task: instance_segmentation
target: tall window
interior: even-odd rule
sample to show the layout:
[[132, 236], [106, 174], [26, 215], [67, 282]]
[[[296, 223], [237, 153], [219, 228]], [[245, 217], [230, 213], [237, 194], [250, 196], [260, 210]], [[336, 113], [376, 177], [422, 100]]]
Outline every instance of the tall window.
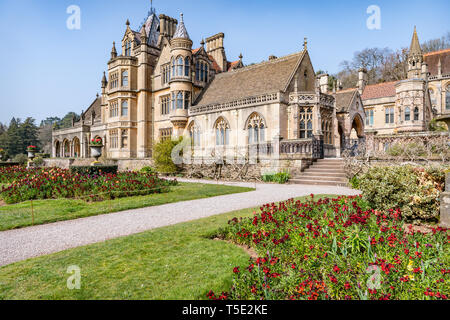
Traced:
[[419, 109], [417, 106], [414, 110], [414, 121], [418, 121], [419, 119]]
[[125, 56], [131, 56], [131, 40], [127, 40], [129, 41], [126, 41], [125, 46]]
[[178, 57], [177, 60], [177, 74], [175, 75], [179, 76], [182, 76], [183, 74], [183, 59], [182, 57]]
[[122, 79], [121, 86], [124, 87], [128, 86], [128, 71], [126, 70], [122, 72]]
[[228, 123], [225, 119], [221, 117], [217, 121], [215, 125], [216, 137], [216, 145], [219, 146], [225, 146], [229, 144], [229, 136], [230, 128]]
[[367, 110], [366, 115], [366, 126], [373, 126], [374, 124], [374, 109], [369, 109], [371, 110]]
[[446, 89], [446, 110], [450, 110], [450, 85], [448, 85]]
[[186, 57], [185, 60], [185, 74], [183, 74], [187, 77], [191, 76], [190, 75], [190, 62], [189, 57]]
[[183, 94], [180, 90], [177, 95], [176, 106], [177, 109], [183, 109]]
[[386, 108], [385, 111], [385, 123], [388, 124], [393, 124], [394, 122], [394, 108]]
[[191, 101], [190, 100], [190, 93], [188, 92], [184, 92], [184, 107], [187, 111], [189, 109]]
[[118, 130], [111, 130], [110, 133], [110, 144], [111, 142], [110, 148], [113, 149], [117, 149], [119, 148], [118, 139]]
[[331, 122], [330, 120], [326, 120], [322, 122], [322, 130], [325, 144], [332, 144], [332, 141]]
[[265, 133], [266, 127], [265, 123], [263, 119], [258, 113], [255, 113], [250, 116], [247, 126], [248, 132], [248, 144], [258, 144], [262, 142], [265, 142]]
[[162, 83], [163, 85], [169, 83], [170, 81], [170, 65], [165, 65], [167, 66], [162, 67]]
[[128, 129], [125, 129], [121, 131], [121, 147], [123, 148], [127, 148], [128, 146]]
[[191, 142], [191, 147], [197, 147], [201, 145], [201, 133], [200, 129], [194, 121], [193, 121], [189, 127], [189, 131]]
[[311, 108], [301, 108], [300, 112], [299, 133], [300, 139], [311, 138], [313, 134], [313, 127], [312, 123], [313, 113]]
[[169, 114], [170, 96], [168, 95], [160, 98], [161, 110], [161, 115], [165, 115]]
[[118, 117], [119, 113], [118, 101], [114, 101], [110, 103], [110, 118]]
[[434, 90], [430, 88], [429, 91], [432, 107], [435, 107], [437, 102], [436, 100], [436, 96]]
[[118, 87], [119, 79], [118, 81], [119, 76], [118, 72], [113, 72], [115, 73], [110, 74], [110, 89], [113, 89]]
[[196, 62], [196, 81], [200, 81], [200, 62]]
[[121, 116], [128, 116], [128, 101], [122, 101], [121, 110]]
[[176, 109], [176, 105], [175, 92], [172, 93], [171, 102], [172, 106], [172, 110], [175, 110]]
[[410, 121], [411, 119], [411, 109], [408, 107], [406, 107], [405, 112], [405, 121]]

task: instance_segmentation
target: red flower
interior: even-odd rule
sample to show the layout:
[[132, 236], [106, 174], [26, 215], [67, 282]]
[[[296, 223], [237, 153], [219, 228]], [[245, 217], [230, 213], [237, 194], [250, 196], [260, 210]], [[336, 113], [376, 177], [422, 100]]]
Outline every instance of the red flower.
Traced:
[[233, 270], [234, 273], [236, 274], [240, 272], [239, 269], [239, 267], [235, 267]]

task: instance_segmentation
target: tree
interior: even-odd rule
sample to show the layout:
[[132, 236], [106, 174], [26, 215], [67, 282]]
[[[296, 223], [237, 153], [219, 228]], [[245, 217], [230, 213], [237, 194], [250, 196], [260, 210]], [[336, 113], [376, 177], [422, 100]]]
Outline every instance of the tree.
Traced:
[[29, 117], [25, 121], [19, 128], [19, 134], [21, 138], [21, 147], [22, 153], [26, 151], [27, 147], [31, 145], [37, 146], [39, 145], [38, 132], [38, 128], [35, 124], [35, 119]]
[[428, 53], [430, 52], [437, 51], [450, 48], [450, 31], [445, 35], [440, 38], [429, 40], [423, 43], [421, 46], [424, 53]]

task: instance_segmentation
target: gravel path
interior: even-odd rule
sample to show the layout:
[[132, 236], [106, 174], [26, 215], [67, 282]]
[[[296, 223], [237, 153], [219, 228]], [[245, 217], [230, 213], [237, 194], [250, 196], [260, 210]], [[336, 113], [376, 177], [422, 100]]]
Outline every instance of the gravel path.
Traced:
[[[221, 183], [223, 184], [256, 188], [257, 191], [182, 202], [153, 207], [132, 210], [109, 214], [90, 217], [15, 230], [0, 232], [0, 267], [5, 265], [35, 257], [62, 251], [71, 248], [82, 246], [120, 237], [139, 233], [153, 229], [238, 210], [255, 207], [268, 203], [286, 200], [290, 198], [313, 194], [330, 194], [351, 195], [359, 192], [348, 188], [320, 186], [260, 184], [244, 183], [232, 183]], [[216, 182], [180, 179], [179, 181], [216, 184]]]

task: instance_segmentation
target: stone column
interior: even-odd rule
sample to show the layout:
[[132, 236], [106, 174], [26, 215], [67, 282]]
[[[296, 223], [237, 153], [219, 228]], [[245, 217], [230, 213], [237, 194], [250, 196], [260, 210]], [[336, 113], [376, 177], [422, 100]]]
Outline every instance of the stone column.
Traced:
[[440, 226], [444, 228], [450, 228], [450, 172], [446, 172], [445, 186], [445, 190], [446, 191], [441, 194], [440, 205], [441, 203], [440, 210]]

